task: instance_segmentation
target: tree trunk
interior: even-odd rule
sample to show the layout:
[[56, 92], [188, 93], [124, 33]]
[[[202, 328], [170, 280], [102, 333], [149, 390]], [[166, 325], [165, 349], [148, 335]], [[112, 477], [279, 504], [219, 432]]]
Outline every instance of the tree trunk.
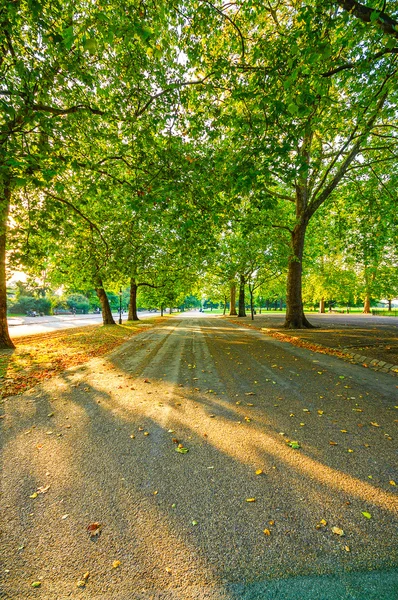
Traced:
[[224, 295], [224, 303], [223, 314], [225, 317], [227, 306], [227, 297], [228, 296]]
[[239, 300], [239, 308], [238, 317], [246, 317], [245, 306], [245, 276], [240, 274]]
[[253, 291], [250, 285], [249, 284], [250, 300], [250, 304], [251, 316], [251, 320], [254, 320], [254, 312], [253, 295]]
[[230, 316], [235, 316], [237, 315], [236, 308], [236, 284], [235, 282], [231, 282], [230, 287]]
[[392, 299], [388, 299], [388, 311], [390, 311], [391, 313], [392, 309]]
[[313, 328], [304, 315], [302, 297], [302, 262], [306, 229], [307, 225], [306, 221], [301, 220], [295, 227], [291, 233], [291, 247], [292, 253], [289, 259], [288, 267], [287, 292], [286, 305], [287, 303], [286, 317], [284, 327], [290, 329]]
[[159, 316], [163, 317], [164, 312], [164, 308], [162, 304], [161, 306], [160, 309], [161, 315]]
[[138, 286], [134, 278], [131, 278], [130, 283], [130, 299], [129, 306], [128, 321], [137, 321], [139, 320], [137, 312], [137, 296]]
[[101, 278], [97, 278], [97, 283], [96, 292], [100, 301], [102, 310], [103, 325], [116, 325], [116, 324], [113, 318], [108, 298], [104, 289], [103, 284]]
[[6, 258], [6, 240], [7, 224], [11, 195], [11, 189], [10, 180], [4, 178], [0, 180], [0, 349], [14, 348], [15, 347], [9, 335], [7, 316], [7, 302], [6, 279], [6, 268], [5, 264]]
[[319, 312], [321, 313], [325, 313], [325, 302], [324, 297], [322, 297], [319, 304]]
[[366, 314], [370, 314], [371, 310], [370, 309], [370, 298], [369, 294], [366, 294], [364, 302], [364, 308], [363, 313]]

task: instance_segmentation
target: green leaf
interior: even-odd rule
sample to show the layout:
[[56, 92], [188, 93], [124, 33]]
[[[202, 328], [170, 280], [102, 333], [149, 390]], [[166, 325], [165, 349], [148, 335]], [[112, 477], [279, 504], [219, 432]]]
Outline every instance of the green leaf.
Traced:
[[180, 453], [185, 454], [189, 452], [189, 450], [188, 449], [183, 447], [184, 448], [179, 448], [178, 446], [175, 450]]
[[372, 518], [372, 515], [370, 513], [366, 512], [362, 512], [362, 514], [365, 518], [370, 519]]
[[288, 443], [288, 446], [292, 448], [293, 449], [300, 449], [301, 447], [299, 443], [300, 442], [294, 441], [292, 441]]

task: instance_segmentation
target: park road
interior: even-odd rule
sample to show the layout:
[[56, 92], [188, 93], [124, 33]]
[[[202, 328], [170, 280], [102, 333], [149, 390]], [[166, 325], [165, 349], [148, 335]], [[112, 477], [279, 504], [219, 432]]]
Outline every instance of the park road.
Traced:
[[[23, 395], [6, 399], [2, 428], [3, 488], [2, 565], [0, 598], [120, 600], [151, 599], [173, 600], [282, 599], [347, 600], [392, 599], [398, 597], [397, 524], [397, 378], [389, 374], [376, 373], [336, 358], [289, 345], [222, 319], [199, 316], [175, 317], [136, 336], [113, 353], [68, 371]], [[32, 588], [32, 582], [40, 582], [40, 589]]]

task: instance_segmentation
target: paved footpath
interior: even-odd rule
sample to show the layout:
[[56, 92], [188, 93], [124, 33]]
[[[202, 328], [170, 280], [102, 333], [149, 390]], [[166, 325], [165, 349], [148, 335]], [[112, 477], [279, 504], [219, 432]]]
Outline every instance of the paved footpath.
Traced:
[[220, 318], [198, 317], [175, 318], [140, 334], [111, 354], [70, 370], [23, 395], [5, 399], [2, 414], [2, 478], [1, 577], [0, 598], [55, 600], [74, 598], [88, 599], [235, 600], [241, 599], [391, 600], [398, 597], [397, 415], [398, 411], [397, 379], [387, 373], [375, 372], [328, 355], [317, 354]]

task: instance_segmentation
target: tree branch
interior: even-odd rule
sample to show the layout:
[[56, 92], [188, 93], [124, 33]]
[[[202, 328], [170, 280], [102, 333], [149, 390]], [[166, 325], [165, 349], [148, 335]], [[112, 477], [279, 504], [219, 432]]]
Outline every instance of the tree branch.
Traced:
[[366, 23], [375, 23], [381, 28], [383, 32], [392, 36], [398, 39], [398, 21], [384, 12], [366, 6], [355, 0], [337, 0], [337, 4], [342, 8], [359, 19]]
[[54, 194], [48, 191], [44, 191], [44, 194], [49, 197], [56, 201], [69, 207], [85, 221], [90, 225], [90, 228], [94, 229], [98, 234], [100, 238], [103, 242], [108, 253], [108, 245], [101, 232], [98, 226], [92, 221], [83, 213], [69, 201]]
[[94, 108], [88, 105], [78, 105], [68, 108], [58, 108], [49, 106], [42, 104], [33, 104], [31, 109], [38, 111], [47, 112], [51, 114], [59, 116], [76, 113], [82, 110], [87, 110], [93, 114], [103, 115], [106, 114], [102, 111]]

